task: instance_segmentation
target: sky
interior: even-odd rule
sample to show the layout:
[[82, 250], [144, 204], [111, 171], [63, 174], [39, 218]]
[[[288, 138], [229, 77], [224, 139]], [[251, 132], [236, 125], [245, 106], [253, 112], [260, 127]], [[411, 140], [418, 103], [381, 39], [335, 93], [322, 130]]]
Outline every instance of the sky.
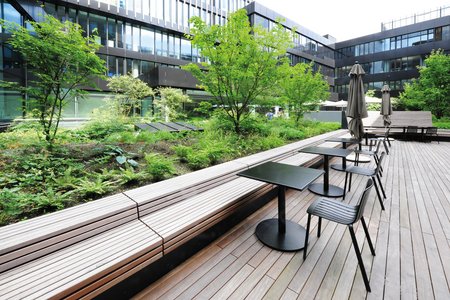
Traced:
[[391, 21], [434, 10], [440, 7], [450, 6], [450, 0], [378, 0], [374, 1], [354, 0], [311, 0], [307, 1], [295, 0], [256, 0], [256, 1], [300, 25], [307, 28], [316, 33], [322, 35], [329, 34], [334, 37], [338, 42], [374, 33], [380, 32], [382, 22]]

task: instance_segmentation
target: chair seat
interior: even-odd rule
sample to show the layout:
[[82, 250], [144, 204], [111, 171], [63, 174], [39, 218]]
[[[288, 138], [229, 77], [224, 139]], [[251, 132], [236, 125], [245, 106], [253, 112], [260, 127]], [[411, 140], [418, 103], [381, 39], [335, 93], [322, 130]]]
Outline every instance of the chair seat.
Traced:
[[319, 198], [312, 203], [307, 210], [307, 213], [327, 219], [334, 222], [346, 225], [353, 224], [355, 221], [356, 216], [358, 212], [358, 206], [354, 206], [334, 200], [325, 198]]
[[355, 166], [349, 166], [351, 167], [347, 167], [346, 172], [351, 173], [367, 176], [374, 176], [376, 173], [376, 169], [371, 169], [363, 167]]

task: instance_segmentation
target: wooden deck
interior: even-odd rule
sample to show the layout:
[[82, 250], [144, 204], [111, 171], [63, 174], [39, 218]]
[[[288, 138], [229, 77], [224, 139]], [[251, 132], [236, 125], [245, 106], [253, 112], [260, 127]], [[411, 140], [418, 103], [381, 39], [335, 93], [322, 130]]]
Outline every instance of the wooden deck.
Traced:
[[[427, 143], [395, 141], [384, 164], [385, 173], [382, 179], [388, 196], [385, 202], [386, 210], [382, 212], [373, 190], [365, 210], [365, 216], [376, 252], [376, 257], [370, 254], [362, 227], [358, 224], [355, 229], [372, 289], [371, 293], [366, 292], [349, 235], [345, 226], [323, 221], [321, 238], [316, 237], [317, 218], [313, 218], [308, 255], [304, 262], [301, 251], [292, 253], [274, 251], [261, 244], [254, 235], [255, 226], [263, 219], [277, 217], [277, 203], [275, 199], [193, 257], [139, 294], [135, 299], [349, 299], [450, 299], [450, 143]], [[301, 192], [290, 190], [286, 194], [287, 218], [306, 226], [306, 208], [317, 197], [307, 191]], [[366, 178], [356, 175], [346, 201], [353, 202], [357, 201]], [[340, 186], [344, 186], [344, 173], [331, 170], [330, 182]]]

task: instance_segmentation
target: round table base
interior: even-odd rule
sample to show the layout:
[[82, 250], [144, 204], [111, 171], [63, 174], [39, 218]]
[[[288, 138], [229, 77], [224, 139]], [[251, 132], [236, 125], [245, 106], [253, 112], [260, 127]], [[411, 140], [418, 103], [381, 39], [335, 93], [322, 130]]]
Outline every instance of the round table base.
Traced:
[[328, 197], [334, 198], [343, 197], [344, 193], [343, 189], [337, 186], [331, 185], [329, 185], [328, 190], [323, 189], [325, 188], [323, 183], [315, 183], [310, 185], [309, 185], [308, 189], [315, 194], [323, 196]]
[[334, 164], [330, 165], [331, 168], [338, 171], [345, 171], [346, 167], [345, 169], [342, 164]]
[[278, 226], [278, 219], [267, 219], [258, 224], [255, 231], [256, 235], [261, 242], [267, 246], [276, 250], [283, 251], [296, 251], [300, 250], [304, 248], [304, 242], [306, 231], [304, 227], [298, 224], [288, 220], [286, 220], [286, 233], [279, 233]]

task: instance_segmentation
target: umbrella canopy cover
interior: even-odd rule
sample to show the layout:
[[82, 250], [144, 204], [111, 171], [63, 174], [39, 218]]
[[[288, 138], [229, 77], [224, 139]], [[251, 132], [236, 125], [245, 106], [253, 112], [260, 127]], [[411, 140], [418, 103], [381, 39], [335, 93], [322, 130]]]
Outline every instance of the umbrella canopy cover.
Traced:
[[349, 125], [349, 129], [351, 134], [356, 138], [361, 139], [364, 134], [362, 119], [368, 117], [368, 115], [365, 100], [364, 86], [363, 82], [362, 77], [365, 73], [363, 69], [360, 65], [356, 63], [352, 68], [349, 74], [350, 78], [349, 88], [348, 103], [346, 112], [347, 116], [351, 118]]
[[383, 119], [385, 127], [386, 126], [390, 126], [391, 122], [390, 116], [392, 113], [392, 107], [390, 97], [390, 89], [388, 85], [384, 85], [382, 88], [382, 96], [381, 109], [380, 114], [383, 115]]

